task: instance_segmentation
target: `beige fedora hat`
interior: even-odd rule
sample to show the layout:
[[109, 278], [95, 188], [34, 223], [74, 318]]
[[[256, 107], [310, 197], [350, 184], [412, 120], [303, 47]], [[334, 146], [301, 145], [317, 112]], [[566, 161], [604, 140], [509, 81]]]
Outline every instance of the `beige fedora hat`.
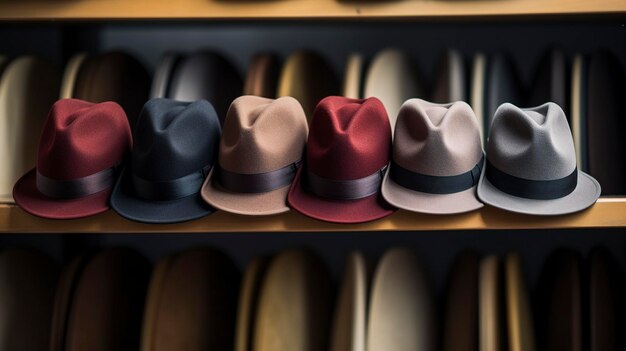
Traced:
[[484, 203], [510, 211], [528, 214], [543, 215], [558, 215], [580, 211], [593, 205], [600, 195], [600, 184], [592, 177], [577, 169], [576, 156], [571, 132], [563, 110], [555, 103], [547, 103], [537, 107], [522, 109], [506, 102], [498, 108], [494, 117], [488, 143], [485, 167], [478, 185], [478, 196]]
[[503, 322], [500, 317], [501, 313], [500, 278], [499, 258], [495, 255], [490, 255], [481, 259], [479, 270], [479, 351], [500, 351], [503, 343], [501, 335]]
[[61, 85], [59, 97], [61, 99], [69, 98], [73, 98], [74, 96], [77, 78], [80, 70], [84, 61], [87, 59], [88, 55], [85, 53], [76, 53], [69, 59], [65, 66], [61, 82]]
[[369, 66], [366, 74], [363, 97], [376, 97], [381, 100], [385, 107], [390, 120], [392, 131], [393, 132], [400, 107], [407, 100], [411, 98], [422, 97], [422, 90], [420, 87], [415, 67], [411, 59], [402, 52], [394, 49], [387, 49], [380, 52], [374, 57]]
[[234, 338], [236, 305], [240, 278], [240, 273], [232, 261], [223, 253], [213, 249], [202, 248], [191, 250], [165, 258], [156, 266], [151, 279], [143, 322], [141, 351], [179, 350], [232, 350]]
[[335, 75], [325, 59], [315, 53], [308, 51], [297, 51], [289, 56], [284, 63], [280, 74], [277, 95], [278, 97], [291, 96], [295, 98], [301, 103], [310, 124], [316, 105], [325, 97], [338, 94], [340, 88]]
[[328, 350], [328, 336], [331, 320], [332, 292], [330, 275], [323, 263], [318, 257], [309, 251], [297, 249], [292, 249], [281, 253], [275, 256], [270, 263], [261, 288], [254, 330], [254, 338], [253, 349], [257, 351], [317, 351]]
[[535, 351], [535, 343], [534, 330], [529, 298], [522, 270], [520, 255], [517, 253], [508, 253], [505, 258], [505, 280], [506, 302], [507, 328], [508, 351]]
[[363, 85], [364, 63], [363, 57], [359, 54], [352, 54], [348, 57], [345, 68], [343, 87], [342, 90], [342, 96], [349, 98], [359, 99], [362, 95]]
[[470, 106], [464, 102], [457, 102], [445, 104], [437, 104], [418, 99], [410, 99], [403, 104], [399, 113], [393, 144], [392, 159], [382, 184], [382, 195], [388, 202], [396, 207], [415, 212], [442, 214], [460, 213], [475, 210], [483, 206], [476, 196], [476, 188], [483, 165], [483, 154], [477, 120]]
[[233, 101], [225, 120], [219, 147], [218, 165], [212, 169], [203, 186], [201, 192], [203, 199], [216, 208], [229, 212], [247, 215], [269, 215], [288, 211], [287, 196], [298, 166], [302, 159], [308, 133], [307, 121], [303, 110], [298, 101], [291, 97], [282, 97], [275, 100], [254, 96], [242, 96]]
[[235, 351], [249, 351], [253, 350], [253, 336], [259, 299], [259, 295], [264, 276], [271, 258], [267, 256], [257, 256], [246, 266], [239, 295], [239, 300], [237, 310], [237, 317], [235, 335]]
[[244, 81], [243, 90], [243, 95], [254, 95], [269, 98], [275, 98], [278, 84], [278, 77], [279, 69], [278, 60], [276, 56], [270, 53], [260, 53], [253, 56], [249, 65], [247, 73]]
[[440, 60], [438, 66], [438, 70], [431, 98], [433, 102], [444, 103], [451, 101], [467, 101], [467, 93], [464, 62], [463, 57], [457, 50], [447, 50]]
[[380, 260], [374, 274], [369, 303], [369, 312], [366, 341], [368, 351], [396, 350], [394, 351], [435, 350], [437, 336], [435, 302], [424, 270], [415, 254], [410, 249], [402, 248], [395, 248], [387, 251]]
[[0, 169], [0, 202], [12, 202], [12, 188], [21, 175], [27, 172], [35, 166], [39, 139], [42, 131], [44, 121], [52, 105], [58, 96], [60, 80], [60, 75], [56, 68], [46, 61], [35, 57], [26, 56], [11, 60], [0, 76], [0, 159], [3, 163]]
[[330, 351], [365, 351], [365, 333], [367, 316], [368, 278], [368, 273], [365, 259], [360, 252], [353, 252], [348, 255], [345, 269], [337, 301], [335, 306], [335, 310], [333, 326], [331, 337]]
[[33, 250], [13, 248], [2, 250], [0, 256], [0, 346], [1, 350], [47, 350], [49, 346], [54, 294], [59, 271], [58, 266], [54, 261], [45, 255]]

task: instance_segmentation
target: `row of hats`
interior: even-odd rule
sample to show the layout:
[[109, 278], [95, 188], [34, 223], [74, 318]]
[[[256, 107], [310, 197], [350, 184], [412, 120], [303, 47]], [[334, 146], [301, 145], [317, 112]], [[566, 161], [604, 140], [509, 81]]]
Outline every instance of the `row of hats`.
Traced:
[[113, 52], [95, 55], [76, 54], [67, 63], [62, 77], [48, 62], [31, 57], [21, 57], [11, 60], [0, 58], [0, 144], [0, 159], [4, 160], [0, 172], [0, 202], [12, 202], [11, 189], [17, 178], [35, 163], [36, 140], [41, 131], [44, 115], [60, 92], [61, 98], [75, 98], [93, 102], [116, 101], [123, 107], [133, 129], [142, 106], [148, 98], [162, 97], [185, 101], [204, 99], [212, 103], [220, 118], [224, 118], [231, 102], [240, 95], [256, 95], [271, 98], [279, 96], [293, 96], [300, 102], [308, 119], [312, 118], [314, 108], [323, 97], [336, 94], [354, 98], [376, 96], [383, 102], [392, 121], [392, 130], [401, 104], [409, 98], [420, 98], [442, 103], [450, 101], [469, 101], [474, 108], [484, 140], [497, 107], [505, 101], [521, 106], [535, 106], [547, 101], [555, 102], [563, 108], [568, 116], [573, 134], [579, 168], [597, 178], [603, 185], [604, 195], [626, 194], [626, 140], [620, 136], [625, 128], [623, 118], [625, 106], [622, 102], [626, 96], [626, 80], [619, 60], [610, 52], [600, 52], [587, 56], [581, 54], [574, 56], [570, 75], [565, 55], [557, 50], [550, 51], [536, 68], [532, 85], [528, 88], [523, 87], [510, 60], [503, 54], [487, 55], [478, 53], [473, 57], [470, 71], [466, 69], [464, 58], [457, 51], [448, 51], [442, 57], [431, 89], [426, 89], [411, 58], [399, 51], [388, 49], [376, 54], [367, 66], [362, 55], [352, 55], [347, 59], [342, 87], [327, 62], [320, 56], [308, 51], [294, 52], [281, 64], [277, 56], [267, 53], [258, 54], [252, 57], [243, 82], [233, 65], [224, 57], [214, 52], [199, 52], [191, 54], [168, 53], [161, 58], [152, 79], [140, 63], [128, 54]]
[[[229, 107], [222, 132], [215, 109], [205, 100], [188, 103], [165, 99], [152, 99], [143, 107], [133, 137], [122, 107], [112, 102], [95, 104], [73, 99], [59, 100], [51, 109], [40, 142], [37, 166], [21, 178], [14, 187], [13, 195], [18, 205], [30, 213], [47, 218], [78, 218], [102, 212], [110, 207], [126, 218], [147, 223], [171, 223], [195, 219], [208, 215], [213, 208], [244, 215], [266, 215], [286, 212], [290, 207], [312, 218], [339, 223], [355, 223], [375, 220], [391, 214], [396, 207], [416, 212], [439, 214], [463, 213], [483, 207], [483, 202], [509, 211], [540, 215], [552, 215], [576, 212], [591, 206], [600, 195], [600, 184], [590, 176], [578, 170], [572, 138], [563, 110], [553, 102], [524, 110], [506, 102], [495, 112], [486, 157], [483, 153], [475, 114], [467, 102], [436, 104], [418, 99], [407, 100], [400, 109], [393, 140], [387, 113], [379, 99], [324, 98], [315, 109], [310, 131], [301, 105], [292, 97], [271, 99], [254, 96], [241, 96]], [[123, 161], [132, 148], [130, 162]]]
[[466, 250], [458, 255], [450, 270], [444, 296], [439, 303], [427, 273], [417, 255], [409, 248], [398, 247], [387, 250], [374, 267], [359, 251], [348, 254], [337, 295], [329, 272], [320, 258], [307, 249], [291, 249], [272, 255], [257, 256], [247, 264], [243, 275], [227, 255], [212, 248], [196, 248], [162, 258], [154, 267], [141, 255], [131, 249], [113, 248], [82, 254], [67, 264], [60, 273], [55, 263], [45, 255], [25, 249], [5, 249], [0, 254], [0, 342], [8, 350], [224, 350], [319, 351], [408, 350], [493, 351], [502, 350], [568, 350], [617, 351], [626, 348], [626, 340], [620, 333], [626, 327], [625, 276], [615, 258], [604, 248], [594, 248], [586, 259], [572, 250], [560, 249], [552, 253], [544, 263], [536, 289], [532, 294], [527, 287], [520, 255], [513, 252], [502, 258]]

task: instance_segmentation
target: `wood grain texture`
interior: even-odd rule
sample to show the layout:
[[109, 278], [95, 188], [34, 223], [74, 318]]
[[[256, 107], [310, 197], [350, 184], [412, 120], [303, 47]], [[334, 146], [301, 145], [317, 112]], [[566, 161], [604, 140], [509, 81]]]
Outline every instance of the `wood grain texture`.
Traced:
[[502, 15], [577, 14], [610, 13], [626, 13], [626, 2], [622, 0], [493, 0], [458, 1], [418, 0], [384, 1], [295, 0], [242, 1], [234, 0], [42, 0], [7, 0], [0, 2], [0, 20], [34, 20], [149, 19], [269, 19], [380, 18], [398, 17], [402, 18], [423, 17], [487, 16]]
[[305, 217], [293, 211], [279, 215], [258, 217], [235, 215], [220, 211], [201, 219], [184, 223], [170, 224], [147, 224], [130, 221], [123, 218], [111, 211], [87, 218], [71, 220], [50, 220], [32, 216], [14, 205], [0, 205], [0, 233], [16, 233], [20, 232], [45, 233], [164, 233], [182, 232], [191, 233], [256, 232], [333, 232], [356, 231], [396, 231], [441, 230], [496, 229], [582, 228], [613, 227], [626, 227], [626, 198], [601, 198], [594, 206], [582, 212], [561, 216], [546, 217], [515, 214], [487, 206], [478, 211], [457, 215], [428, 215], [399, 211], [388, 217], [372, 222], [360, 224], [336, 224], [319, 221]]

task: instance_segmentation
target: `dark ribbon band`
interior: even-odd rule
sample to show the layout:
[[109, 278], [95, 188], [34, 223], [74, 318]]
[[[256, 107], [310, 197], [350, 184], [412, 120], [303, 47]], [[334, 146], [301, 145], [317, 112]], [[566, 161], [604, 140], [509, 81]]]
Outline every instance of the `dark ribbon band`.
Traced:
[[244, 174], [231, 172], [220, 168], [216, 169], [217, 178], [221, 186], [229, 191], [239, 193], [260, 193], [267, 192], [290, 185], [294, 178], [301, 161], [299, 160], [280, 169], [264, 173], [250, 174]]
[[59, 199], [74, 199], [88, 196], [97, 193], [113, 186], [115, 180], [116, 168], [112, 167], [91, 175], [77, 179], [65, 180], [58, 180], [47, 177], [37, 171], [36, 176], [36, 186], [39, 191], [46, 196]]
[[152, 201], [167, 201], [174, 200], [192, 195], [199, 192], [206, 176], [210, 166], [207, 166], [202, 169], [182, 177], [173, 180], [161, 181], [153, 181], [143, 179], [133, 174], [132, 177], [135, 193], [141, 198]]
[[309, 190], [318, 196], [337, 200], [354, 200], [364, 198], [373, 195], [379, 191], [387, 166], [385, 166], [373, 174], [363, 178], [352, 180], [335, 180], [321, 177], [307, 170], [307, 182]]
[[408, 170], [399, 165], [392, 160], [391, 164], [389, 177], [396, 183], [402, 187], [421, 192], [435, 194], [446, 194], [455, 193], [466, 190], [474, 186], [478, 183], [483, 166], [484, 154], [480, 160], [471, 170], [461, 174], [452, 176], [435, 176], [418, 173]]
[[514, 176], [503, 172], [495, 167], [487, 159], [485, 174], [490, 183], [500, 190], [508, 194], [529, 199], [546, 200], [561, 198], [571, 193], [577, 187], [577, 169], [567, 176], [559, 179], [542, 181], [538, 180], [530, 180]]

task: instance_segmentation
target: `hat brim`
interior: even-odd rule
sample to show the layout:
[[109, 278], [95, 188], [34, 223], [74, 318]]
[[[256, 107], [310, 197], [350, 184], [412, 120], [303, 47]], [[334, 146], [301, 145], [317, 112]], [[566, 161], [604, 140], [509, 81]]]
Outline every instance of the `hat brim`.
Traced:
[[485, 172], [482, 172], [477, 191], [478, 197], [486, 204], [509, 211], [525, 214], [538, 215], [562, 215], [577, 212], [585, 209], [593, 205], [599, 197], [601, 193], [601, 188], [599, 183], [593, 178], [582, 171], [578, 171], [578, 180], [576, 188], [569, 194], [561, 198], [549, 200], [540, 200], [523, 198], [508, 194], [495, 187], [485, 176]]
[[335, 200], [319, 197], [309, 192], [303, 188], [302, 181], [302, 177], [303, 167], [300, 166], [288, 195], [288, 201], [292, 208], [303, 214], [312, 218], [324, 221], [338, 223], [360, 223], [372, 221], [385, 217], [395, 212], [394, 208], [386, 203], [379, 192], [373, 195], [357, 200]]
[[212, 169], [204, 183], [201, 192], [202, 198], [209, 204], [217, 209], [232, 213], [244, 215], [270, 215], [282, 213], [289, 211], [287, 204], [287, 197], [290, 187], [289, 185], [275, 190], [263, 193], [237, 193], [228, 191], [221, 186], [214, 178], [214, 170]]
[[188, 221], [204, 217], [213, 212], [213, 209], [200, 197], [200, 192], [178, 199], [170, 201], [151, 201], [142, 199], [137, 196], [133, 190], [131, 184], [130, 172], [125, 168], [122, 173], [115, 186], [111, 195], [111, 206], [117, 213], [126, 218], [135, 221], [147, 223], [175, 223]]
[[414, 212], [433, 214], [455, 214], [464, 213], [476, 210], [483, 207], [483, 203], [478, 200], [476, 193], [477, 185], [466, 190], [449, 194], [436, 194], [420, 192], [405, 188], [399, 185], [389, 177], [389, 172], [387, 172], [384, 178], [381, 191], [384, 199], [392, 205], [398, 208]]
[[43, 194], [37, 189], [36, 182], [36, 169], [32, 169], [19, 179], [15, 185], [13, 191], [13, 196], [17, 204], [24, 210], [29, 213], [40, 217], [52, 219], [73, 219], [86, 217], [107, 211], [109, 209], [108, 200], [111, 193], [111, 188], [99, 192], [88, 196], [74, 199], [58, 199], [49, 197]]

